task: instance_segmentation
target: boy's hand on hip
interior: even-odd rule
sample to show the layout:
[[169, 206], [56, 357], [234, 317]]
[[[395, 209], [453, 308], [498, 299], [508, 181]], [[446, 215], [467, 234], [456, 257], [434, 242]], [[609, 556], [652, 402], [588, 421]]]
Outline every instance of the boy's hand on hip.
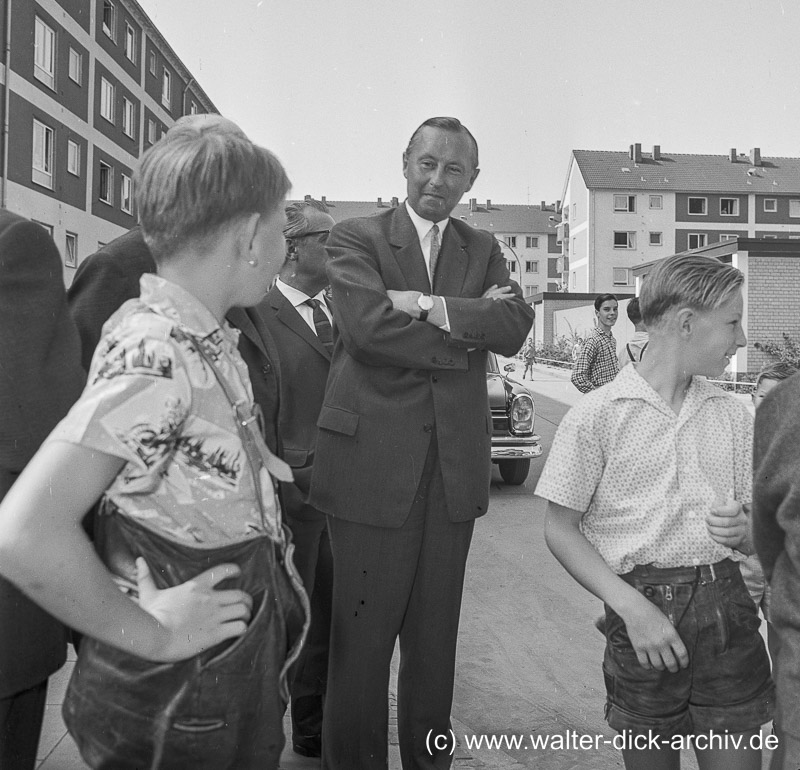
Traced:
[[674, 673], [688, 665], [689, 659], [688, 652], [676, 629], [660, 609], [641, 596], [641, 601], [623, 618], [630, 641], [640, 664], [645, 668], [666, 669]]
[[712, 507], [706, 517], [706, 526], [711, 538], [720, 544], [729, 548], [742, 550], [747, 548], [747, 544], [749, 528], [749, 519], [742, 505], [736, 501], [729, 498], [725, 503], [719, 503]]
[[191, 580], [176, 586], [161, 590], [157, 588], [145, 560], [141, 557], [136, 560], [140, 607], [156, 619], [162, 632], [151, 659], [162, 662], [172, 662], [190, 658], [230, 638], [241, 636], [246, 631], [252, 609], [252, 596], [238, 589], [218, 590], [215, 586], [226, 579], [240, 575], [240, 568], [233, 564], [221, 564], [202, 573]]

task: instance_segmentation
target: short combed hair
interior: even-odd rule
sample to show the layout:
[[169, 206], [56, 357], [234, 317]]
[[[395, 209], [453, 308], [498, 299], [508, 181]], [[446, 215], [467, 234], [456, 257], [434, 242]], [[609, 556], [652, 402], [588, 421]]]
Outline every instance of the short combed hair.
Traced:
[[784, 380], [798, 372], [798, 368], [787, 361], [780, 361], [767, 364], [762, 367], [758, 374], [755, 386], [757, 388], [763, 380], [769, 380], [780, 381]]
[[594, 307], [595, 311], [599, 311], [600, 307], [607, 301], [618, 301], [616, 295], [609, 293], [601, 294], [596, 297], [594, 301]]
[[661, 260], [643, 282], [639, 298], [643, 321], [648, 328], [658, 323], [669, 310], [676, 307], [686, 307], [699, 311], [710, 311], [723, 305], [743, 285], [744, 275], [737, 269], [716, 259], [696, 254], [679, 254]]
[[640, 302], [638, 297], [634, 297], [629, 301], [626, 309], [627, 315], [630, 321], [634, 326], [642, 322], [642, 316], [640, 308]]
[[309, 198], [302, 201], [294, 201], [288, 204], [285, 209], [286, 219], [286, 224], [283, 230], [283, 234], [285, 238], [289, 238], [301, 236], [309, 231], [309, 226], [308, 220], [305, 212], [308, 208], [328, 214], [329, 210], [327, 205], [314, 199]]
[[171, 253], [188, 238], [202, 238], [224, 224], [251, 213], [270, 214], [281, 206], [290, 188], [290, 182], [280, 162], [273, 153], [252, 143], [235, 124], [220, 117], [203, 121], [191, 117], [177, 122], [162, 139], [144, 154], [135, 174], [136, 197], [144, 240], [157, 260]]
[[472, 146], [474, 155], [474, 168], [478, 168], [479, 159], [478, 152], [478, 144], [471, 132], [456, 118], [452, 117], [433, 117], [425, 121], [415, 130], [404, 153], [409, 156], [422, 131], [426, 127], [430, 127], [447, 131], [454, 133], [463, 133], [468, 137]]

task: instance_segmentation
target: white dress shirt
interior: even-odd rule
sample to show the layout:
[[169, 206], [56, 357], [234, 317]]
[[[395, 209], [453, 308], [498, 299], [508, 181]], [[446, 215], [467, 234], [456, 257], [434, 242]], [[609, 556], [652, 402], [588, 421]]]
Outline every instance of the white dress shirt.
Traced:
[[326, 298], [323, 290], [313, 297], [310, 297], [303, 292], [276, 278], [276, 287], [294, 307], [315, 335], [317, 334], [313, 318], [313, 308], [305, 303], [310, 299], [316, 299], [320, 301], [322, 309], [330, 321], [332, 321], [332, 316], [327, 304]]

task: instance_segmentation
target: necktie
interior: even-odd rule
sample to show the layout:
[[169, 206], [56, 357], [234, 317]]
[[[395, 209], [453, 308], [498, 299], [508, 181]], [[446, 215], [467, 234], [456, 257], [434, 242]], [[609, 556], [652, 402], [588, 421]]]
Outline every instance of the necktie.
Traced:
[[440, 249], [439, 229], [437, 224], [434, 224], [430, 231], [431, 236], [430, 251], [430, 276], [431, 290], [434, 286], [435, 271]]
[[332, 327], [330, 321], [322, 308], [320, 300], [312, 298], [305, 301], [305, 304], [313, 308], [313, 319], [316, 332], [319, 340], [326, 348], [330, 352], [333, 346]]

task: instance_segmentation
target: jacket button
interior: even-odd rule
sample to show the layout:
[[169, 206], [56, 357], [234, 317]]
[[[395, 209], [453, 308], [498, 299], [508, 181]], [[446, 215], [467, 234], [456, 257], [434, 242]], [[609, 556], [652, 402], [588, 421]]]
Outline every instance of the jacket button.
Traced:
[[271, 365], [269, 364], [264, 364], [261, 369], [263, 375], [265, 376], [269, 374], [271, 370]]
[[428, 433], [432, 432], [433, 429], [433, 425], [429, 423], [423, 425], [423, 428], [424, 432]]
[[432, 376], [432, 378], [431, 378], [433, 383], [438, 383], [439, 380], [437, 376]]

